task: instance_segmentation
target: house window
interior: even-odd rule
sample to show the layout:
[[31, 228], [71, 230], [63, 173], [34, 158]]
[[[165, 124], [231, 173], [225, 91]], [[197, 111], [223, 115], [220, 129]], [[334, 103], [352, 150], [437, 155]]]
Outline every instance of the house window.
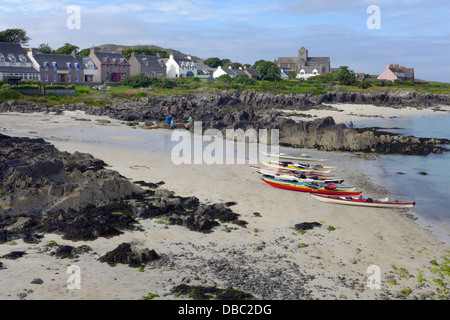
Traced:
[[17, 58], [13, 57], [11, 59], [11, 65], [15, 65], [16, 63], [16, 59]]
[[47, 74], [45, 74], [45, 82], [48, 83], [49, 81], [49, 75]]
[[4, 56], [1, 56], [0, 59], [0, 65], [5, 65], [5, 60]]
[[80, 80], [79, 74], [76, 74], [76, 81], [77, 83], [81, 81]]
[[72, 82], [72, 76], [69, 72], [68, 77], [68, 82]]
[[26, 64], [26, 58], [24, 57], [22, 57], [21, 60], [22, 65], [25, 66]]

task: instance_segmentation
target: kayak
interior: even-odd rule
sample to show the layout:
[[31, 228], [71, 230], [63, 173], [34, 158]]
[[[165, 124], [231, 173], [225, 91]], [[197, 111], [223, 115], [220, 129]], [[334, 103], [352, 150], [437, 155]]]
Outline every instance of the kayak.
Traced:
[[261, 151], [262, 154], [269, 157], [273, 157], [281, 159], [299, 161], [310, 161], [323, 162], [329, 160], [325, 158], [315, 158], [310, 156], [304, 155], [298, 156], [289, 154], [281, 153], [275, 153], [263, 152]]
[[273, 187], [289, 190], [317, 194], [331, 195], [346, 196], [356, 196], [360, 195], [363, 191], [352, 191], [343, 189], [339, 189], [335, 186], [333, 188], [326, 186], [312, 186], [300, 183], [293, 182], [281, 180], [265, 176], [264, 175], [261, 179], [268, 184]]
[[374, 207], [383, 208], [408, 208], [414, 206], [416, 202], [390, 202], [377, 200], [373, 200], [369, 198], [368, 199], [364, 199], [348, 197], [334, 197], [323, 195], [315, 194], [311, 194], [320, 201], [330, 203], [358, 206]]
[[263, 174], [272, 175], [287, 175], [295, 177], [312, 179], [317, 180], [321, 180], [332, 179], [335, 177], [332, 175], [317, 174], [311, 173], [307, 173], [293, 170], [289, 170], [272, 168], [265, 167], [251, 166], [253, 169], [259, 173]]
[[327, 167], [319, 165], [314, 165], [304, 164], [289, 162], [282, 162], [275, 161], [269, 162], [261, 161], [264, 165], [281, 169], [294, 170], [303, 172], [324, 173], [328, 173], [337, 167]]
[[310, 178], [302, 178], [299, 176], [292, 175], [286, 174], [263, 174], [269, 176], [270, 176], [277, 179], [289, 181], [292, 181], [300, 183], [304, 183], [314, 185], [338, 184], [342, 184], [344, 181], [344, 179], [328, 179], [322, 180]]

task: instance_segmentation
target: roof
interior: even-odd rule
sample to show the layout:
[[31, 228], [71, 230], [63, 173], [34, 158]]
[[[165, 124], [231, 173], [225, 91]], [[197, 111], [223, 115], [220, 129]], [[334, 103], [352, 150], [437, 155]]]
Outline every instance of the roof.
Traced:
[[211, 74], [217, 69], [213, 68], [212, 68], [207, 65], [203, 63], [195, 63], [196, 67], [197, 65], [197, 70], [198, 74], [210, 75]]
[[278, 60], [279, 63], [292, 64], [296, 64], [298, 61], [298, 57], [279, 57]]
[[94, 53], [98, 60], [102, 62], [106, 62], [108, 59], [110, 64], [111, 63], [115, 61], [113, 60], [116, 60], [116, 58], [119, 63], [123, 63], [123, 61], [126, 61], [128, 65], [129, 64], [127, 60], [122, 54], [113, 52], [106, 52], [96, 51]]
[[256, 69], [250, 68], [245, 69], [247, 72], [253, 76], [257, 77], [258, 75], [259, 77], [259, 71]]
[[12, 73], [39, 73], [36, 69], [29, 67], [0, 67], [0, 73], [7, 73], [5, 72]]
[[307, 65], [317, 65], [326, 64], [330, 62], [330, 57], [308, 57], [306, 64]]
[[135, 55], [135, 57], [140, 64], [143, 70], [147, 70], [151, 71], [164, 73], [166, 71], [165, 70], [164, 66], [160, 64], [159, 60], [160, 60], [157, 56], [147, 55]]
[[306, 74], [312, 74], [315, 69], [318, 72], [320, 72], [321, 69], [320, 66], [303, 66], [299, 68], [299, 73], [302, 70], [304, 70]]
[[95, 64], [90, 57], [86, 56], [76, 56], [77, 61], [79, 62], [83, 69], [88, 67], [86, 66], [90, 59], [93, 63], [94, 69], [97, 70], [98, 68]]
[[0, 42], [0, 52], [7, 60], [9, 56], [14, 55], [17, 60], [20, 56], [25, 56], [27, 63], [31, 63], [31, 61], [27, 55], [26, 51], [22, 48], [20, 44], [11, 43], [5, 42]]
[[48, 62], [50, 67], [54, 67], [57, 63], [58, 69], [69, 69], [70, 64], [74, 69], [78, 64], [81, 69], [86, 69], [85, 64], [81, 64], [79, 60], [75, 58], [71, 55], [53, 54], [44, 54], [40, 53], [32, 55], [40, 67], [45, 67]]
[[192, 60], [187, 58], [174, 57], [174, 59], [177, 63], [182, 62], [192, 62]]

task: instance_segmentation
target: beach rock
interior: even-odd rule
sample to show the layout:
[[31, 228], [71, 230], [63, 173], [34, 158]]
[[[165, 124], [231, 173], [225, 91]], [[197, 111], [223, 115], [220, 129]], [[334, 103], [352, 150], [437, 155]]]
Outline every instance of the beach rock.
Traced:
[[105, 169], [106, 165], [103, 161], [96, 159], [90, 155], [77, 152], [73, 154], [61, 152], [41, 139], [17, 138], [0, 135], [0, 195], [5, 195], [0, 198], [0, 215], [13, 216], [34, 216], [44, 214], [53, 210], [79, 209], [90, 204], [99, 205], [105, 205], [117, 199], [122, 199], [143, 192], [140, 188], [121, 176], [115, 171]]
[[32, 284], [36, 284], [40, 285], [44, 283], [42, 279], [38, 278], [36, 278], [32, 280], [31, 283]]
[[24, 251], [14, 251], [2, 256], [1, 258], [12, 260], [16, 260], [26, 255], [26, 252]]
[[[424, 94], [409, 90], [392, 91], [387, 90], [374, 93], [348, 92], [330, 92], [321, 95], [301, 94], [278, 94], [249, 91], [242, 92], [234, 91], [204, 92], [166, 97], [149, 97], [134, 101], [109, 97], [111, 103], [104, 106], [91, 106], [83, 103], [69, 104], [52, 107], [52, 111], [83, 111], [90, 115], [104, 116], [125, 121], [132, 121], [133, 126], [141, 122], [152, 123], [151, 127], [164, 127], [165, 123], [160, 122], [169, 113], [183, 128], [190, 115], [197, 121], [202, 121], [202, 130], [219, 129], [224, 134], [227, 129], [269, 129], [277, 129], [280, 133], [280, 143], [285, 146], [315, 148], [322, 150], [371, 151], [386, 153], [417, 154], [440, 153], [444, 150], [440, 147], [432, 148], [421, 146], [407, 147], [415, 142], [404, 142], [406, 146], [398, 145], [392, 147], [387, 137], [379, 138], [373, 132], [350, 130], [344, 124], [336, 125], [330, 116], [320, 120], [308, 121], [295, 121], [280, 117], [274, 121], [271, 115], [278, 113], [278, 109], [305, 111], [315, 108], [328, 109], [325, 103], [348, 103], [369, 104], [401, 108], [402, 107], [428, 108], [437, 105], [450, 105], [449, 95]], [[0, 112], [50, 112], [49, 105], [16, 101], [0, 102]], [[194, 126], [190, 126], [188, 130], [194, 130]]]
[[103, 256], [99, 258], [99, 261], [108, 263], [111, 266], [116, 266], [117, 263], [126, 264], [131, 267], [136, 268], [142, 265], [154, 260], [159, 259], [158, 254], [153, 250], [146, 249], [142, 250], [133, 247], [128, 243], [122, 243], [115, 249], [107, 253]]
[[294, 225], [294, 229], [297, 231], [305, 231], [310, 230], [316, 227], [321, 227], [322, 225], [322, 224], [317, 222], [313, 222], [309, 223], [310, 222], [303, 222], [305, 223], [301, 223]]

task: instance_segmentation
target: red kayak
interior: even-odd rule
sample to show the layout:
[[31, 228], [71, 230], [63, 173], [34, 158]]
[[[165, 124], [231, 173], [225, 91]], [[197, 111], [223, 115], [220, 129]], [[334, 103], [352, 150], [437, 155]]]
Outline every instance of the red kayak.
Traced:
[[289, 181], [281, 180], [265, 176], [262, 178], [262, 180], [271, 186], [277, 188], [295, 191], [311, 193], [312, 194], [319, 194], [339, 196], [356, 196], [360, 195], [363, 191], [355, 191], [339, 190], [335, 188], [324, 186], [317, 186], [317, 188], [310, 185], [307, 185], [300, 183]]

